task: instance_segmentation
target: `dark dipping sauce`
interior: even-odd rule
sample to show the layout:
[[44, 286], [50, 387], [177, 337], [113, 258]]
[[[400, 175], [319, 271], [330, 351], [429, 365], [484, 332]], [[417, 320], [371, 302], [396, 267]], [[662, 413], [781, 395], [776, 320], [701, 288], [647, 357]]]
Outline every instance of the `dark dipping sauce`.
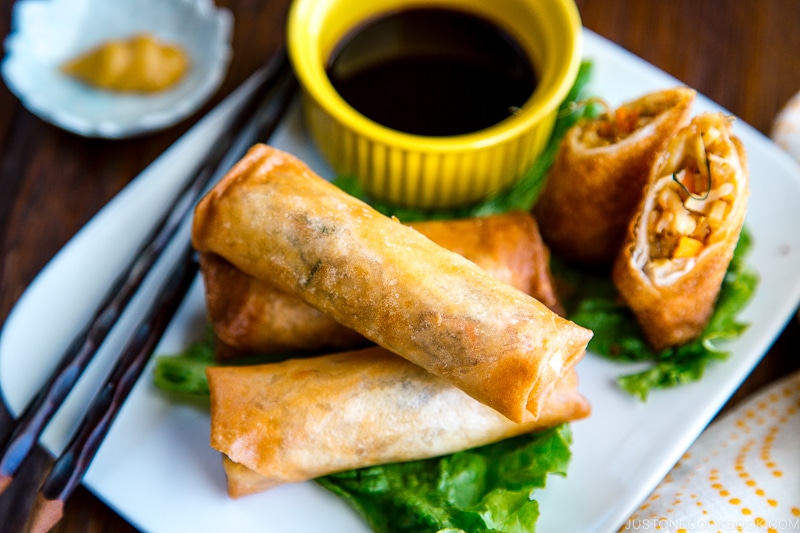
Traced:
[[485, 19], [463, 12], [441, 8], [414, 8], [389, 14], [366, 23], [346, 36], [334, 51], [327, 67], [327, 74], [337, 92], [356, 110], [373, 121], [392, 129], [407, 133], [428, 136], [446, 136], [472, 133], [497, 124], [510, 116], [530, 98], [538, 82], [530, 60], [519, 44], [504, 30]]

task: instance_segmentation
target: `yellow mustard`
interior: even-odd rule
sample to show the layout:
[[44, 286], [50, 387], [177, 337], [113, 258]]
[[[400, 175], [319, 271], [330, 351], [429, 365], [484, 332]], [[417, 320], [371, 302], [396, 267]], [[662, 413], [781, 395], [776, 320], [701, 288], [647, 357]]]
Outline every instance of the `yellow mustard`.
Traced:
[[190, 61], [185, 52], [178, 47], [160, 42], [148, 34], [138, 34], [126, 40], [113, 40], [106, 42], [63, 64], [62, 71], [90, 85], [110, 91], [151, 93], [164, 90], [176, 84], [188, 71]]

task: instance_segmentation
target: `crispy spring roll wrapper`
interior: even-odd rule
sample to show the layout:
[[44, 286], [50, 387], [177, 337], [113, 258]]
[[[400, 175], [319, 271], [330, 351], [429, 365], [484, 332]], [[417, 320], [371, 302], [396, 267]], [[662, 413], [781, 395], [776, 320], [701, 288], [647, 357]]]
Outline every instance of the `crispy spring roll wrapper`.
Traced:
[[732, 134], [732, 120], [720, 113], [706, 113], [694, 118], [689, 126], [680, 131], [651, 172], [651, 180], [613, 269], [612, 278], [623, 300], [631, 308], [651, 345], [656, 349], [682, 344], [699, 336], [710, 318], [744, 222], [749, 192], [749, 180], [746, 151], [740, 140]]
[[[366, 345], [369, 341], [359, 334], [335, 321], [297, 297], [286, 294], [269, 282], [260, 280], [242, 272], [221, 257], [211, 253], [202, 253], [199, 258], [206, 291], [206, 305], [209, 321], [217, 337], [225, 348], [216, 351], [221, 360], [251, 353], [264, 354], [344, 350]], [[528, 213], [518, 211], [513, 213], [460, 220], [418, 222], [409, 225], [439, 244], [474, 262], [495, 277], [531, 295], [555, 311], [564, 314], [557, 298], [549, 266], [549, 252], [542, 240], [535, 219]]]
[[408, 224], [437, 244], [472, 261], [492, 276], [532, 296], [555, 312], [564, 313], [557, 297], [550, 268], [550, 253], [541, 236], [537, 221], [531, 214], [519, 211], [509, 213], [457, 220], [416, 222]]
[[520, 424], [514, 423], [440, 378], [380, 347], [372, 347], [362, 350], [255, 366], [209, 367], [207, 372], [211, 394], [211, 446], [224, 454], [229, 494], [235, 497], [267, 489], [280, 484], [304, 481], [331, 473], [373, 465], [434, 457], [494, 442], [589, 416], [590, 405], [577, 389], [577, 377], [573, 369], [559, 379], [550, 395], [546, 398], [537, 421]]
[[569, 261], [584, 264], [611, 265], [619, 251], [627, 226], [637, 207], [654, 161], [677, 131], [688, 123], [690, 111], [696, 92], [690, 88], [679, 87], [649, 94], [620, 106], [612, 115], [606, 113], [596, 118], [580, 121], [565, 134], [534, 210], [544, 239], [554, 254]]
[[255, 278], [273, 281], [282, 291], [296, 296], [370, 340], [434, 373], [518, 423], [536, 418], [556, 381], [571, 370], [584, 353], [592, 332], [557, 315], [538, 300], [497, 279], [467, 259], [440, 246], [417, 231], [383, 215], [319, 177], [297, 158], [265, 145], [256, 145], [197, 205], [193, 222], [192, 242], [199, 252], [214, 252]]
[[218, 360], [229, 360], [252, 354], [270, 354], [344, 350], [368, 345], [369, 341], [354, 330], [347, 328], [298, 298], [287, 294], [268, 282], [249, 276], [218, 255], [206, 252], [200, 254], [200, 267], [204, 282], [207, 317], [218, 341], [215, 355]]

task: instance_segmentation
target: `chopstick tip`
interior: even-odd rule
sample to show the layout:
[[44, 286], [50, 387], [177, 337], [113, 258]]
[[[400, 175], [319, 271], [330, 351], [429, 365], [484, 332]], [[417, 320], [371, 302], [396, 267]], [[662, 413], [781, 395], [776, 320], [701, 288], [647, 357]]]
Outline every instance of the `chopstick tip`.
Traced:
[[64, 502], [60, 500], [52, 500], [46, 499], [40, 492], [36, 498], [25, 531], [28, 533], [47, 533], [63, 518]]
[[13, 480], [13, 477], [4, 474], [0, 474], [0, 494], [3, 494]]

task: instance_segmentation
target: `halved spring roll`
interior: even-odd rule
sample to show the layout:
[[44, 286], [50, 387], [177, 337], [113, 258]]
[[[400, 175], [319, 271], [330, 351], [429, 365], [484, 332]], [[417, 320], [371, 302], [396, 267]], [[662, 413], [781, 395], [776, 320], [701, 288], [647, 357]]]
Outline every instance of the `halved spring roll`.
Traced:
[[720, 113], [706, 113], [698, 116], [673, 139], [667, 150], [651, 171], [649, 184], [635, 218], [631, 221], [625, 243], [613, 268], [613, 280], [622, 298], [635, 314], [650, 344], [656, 349], [682, 344], [699, 336], [710, 318], [723, 280], [743, 227], [749, 193], [749, 181], [746, 152], [741, 142], [732, 132], [732, 120]]
[[419, 367], [379, 347], [363, 350], [254, 366], [211, 367], [207, 370], [211, 395], [211, 446], [224, 454], [229, 494], [236, 497], [268, 489], [280, 484], [304, 481], [327, 474], [373, 465], [434, 457], [494, 442], [589, 416], [590, 404], [577, 390], [577, 376], [572, 370], [558, 380], [551, 395], [544, 401], [539, 418], [534, 422], [517, 424]]
[[648, 94], [594, 118], [581, 121], [567, 132], [560, 145], [555, 161], [548, 173], [546, 183], [534, 209], [543, 237], [554, 254], [569, 261], [586, 264], [612, 264], [622, 243], [627, 226], [640, 200], [652, 165], [677, 131], [688, 123], [690, 110], [696, 94], [691, 88], [678, 87]]
[[271, 281], [284, 292], [298, 297], [368, 339], [436, 374], [514, 421], [521, 422], [537, 418], [543, 404], [558, 379], [569, 372], [582, 357], [592, 332], [563, 318], [532, 297], [488, 274], [474, 263], [434, 243], [419, 232], [385, 216], [313, 173], [307, 166], [293, 156], [262, 144], [256, 146], [197, 204], [191, 236], [198, 252], [214, 252], [255, 278]]
[[[211, 253], [204, 253], [199, 257], [205, 287], [207, 315], [214, 332], [225, 348], [217, 350], [219, 357], [227, 359], [250, 353], [272, 354], [338, 350], [356, 348], [369, 342], [361, 335], [335, 321], [297, 297], [286, 294], [269, 282], [257, 279], [242, 272], [221, 257]], [[495, 277], [533, 296], [555, 311], [561, 313], [549, 267], [549, 253], [540, 236], [537, 223], [529, 213], [518, 211], [507, 214], [459, 220], [418, 222], [409, 225], [439, 244], [474, 262]]]

